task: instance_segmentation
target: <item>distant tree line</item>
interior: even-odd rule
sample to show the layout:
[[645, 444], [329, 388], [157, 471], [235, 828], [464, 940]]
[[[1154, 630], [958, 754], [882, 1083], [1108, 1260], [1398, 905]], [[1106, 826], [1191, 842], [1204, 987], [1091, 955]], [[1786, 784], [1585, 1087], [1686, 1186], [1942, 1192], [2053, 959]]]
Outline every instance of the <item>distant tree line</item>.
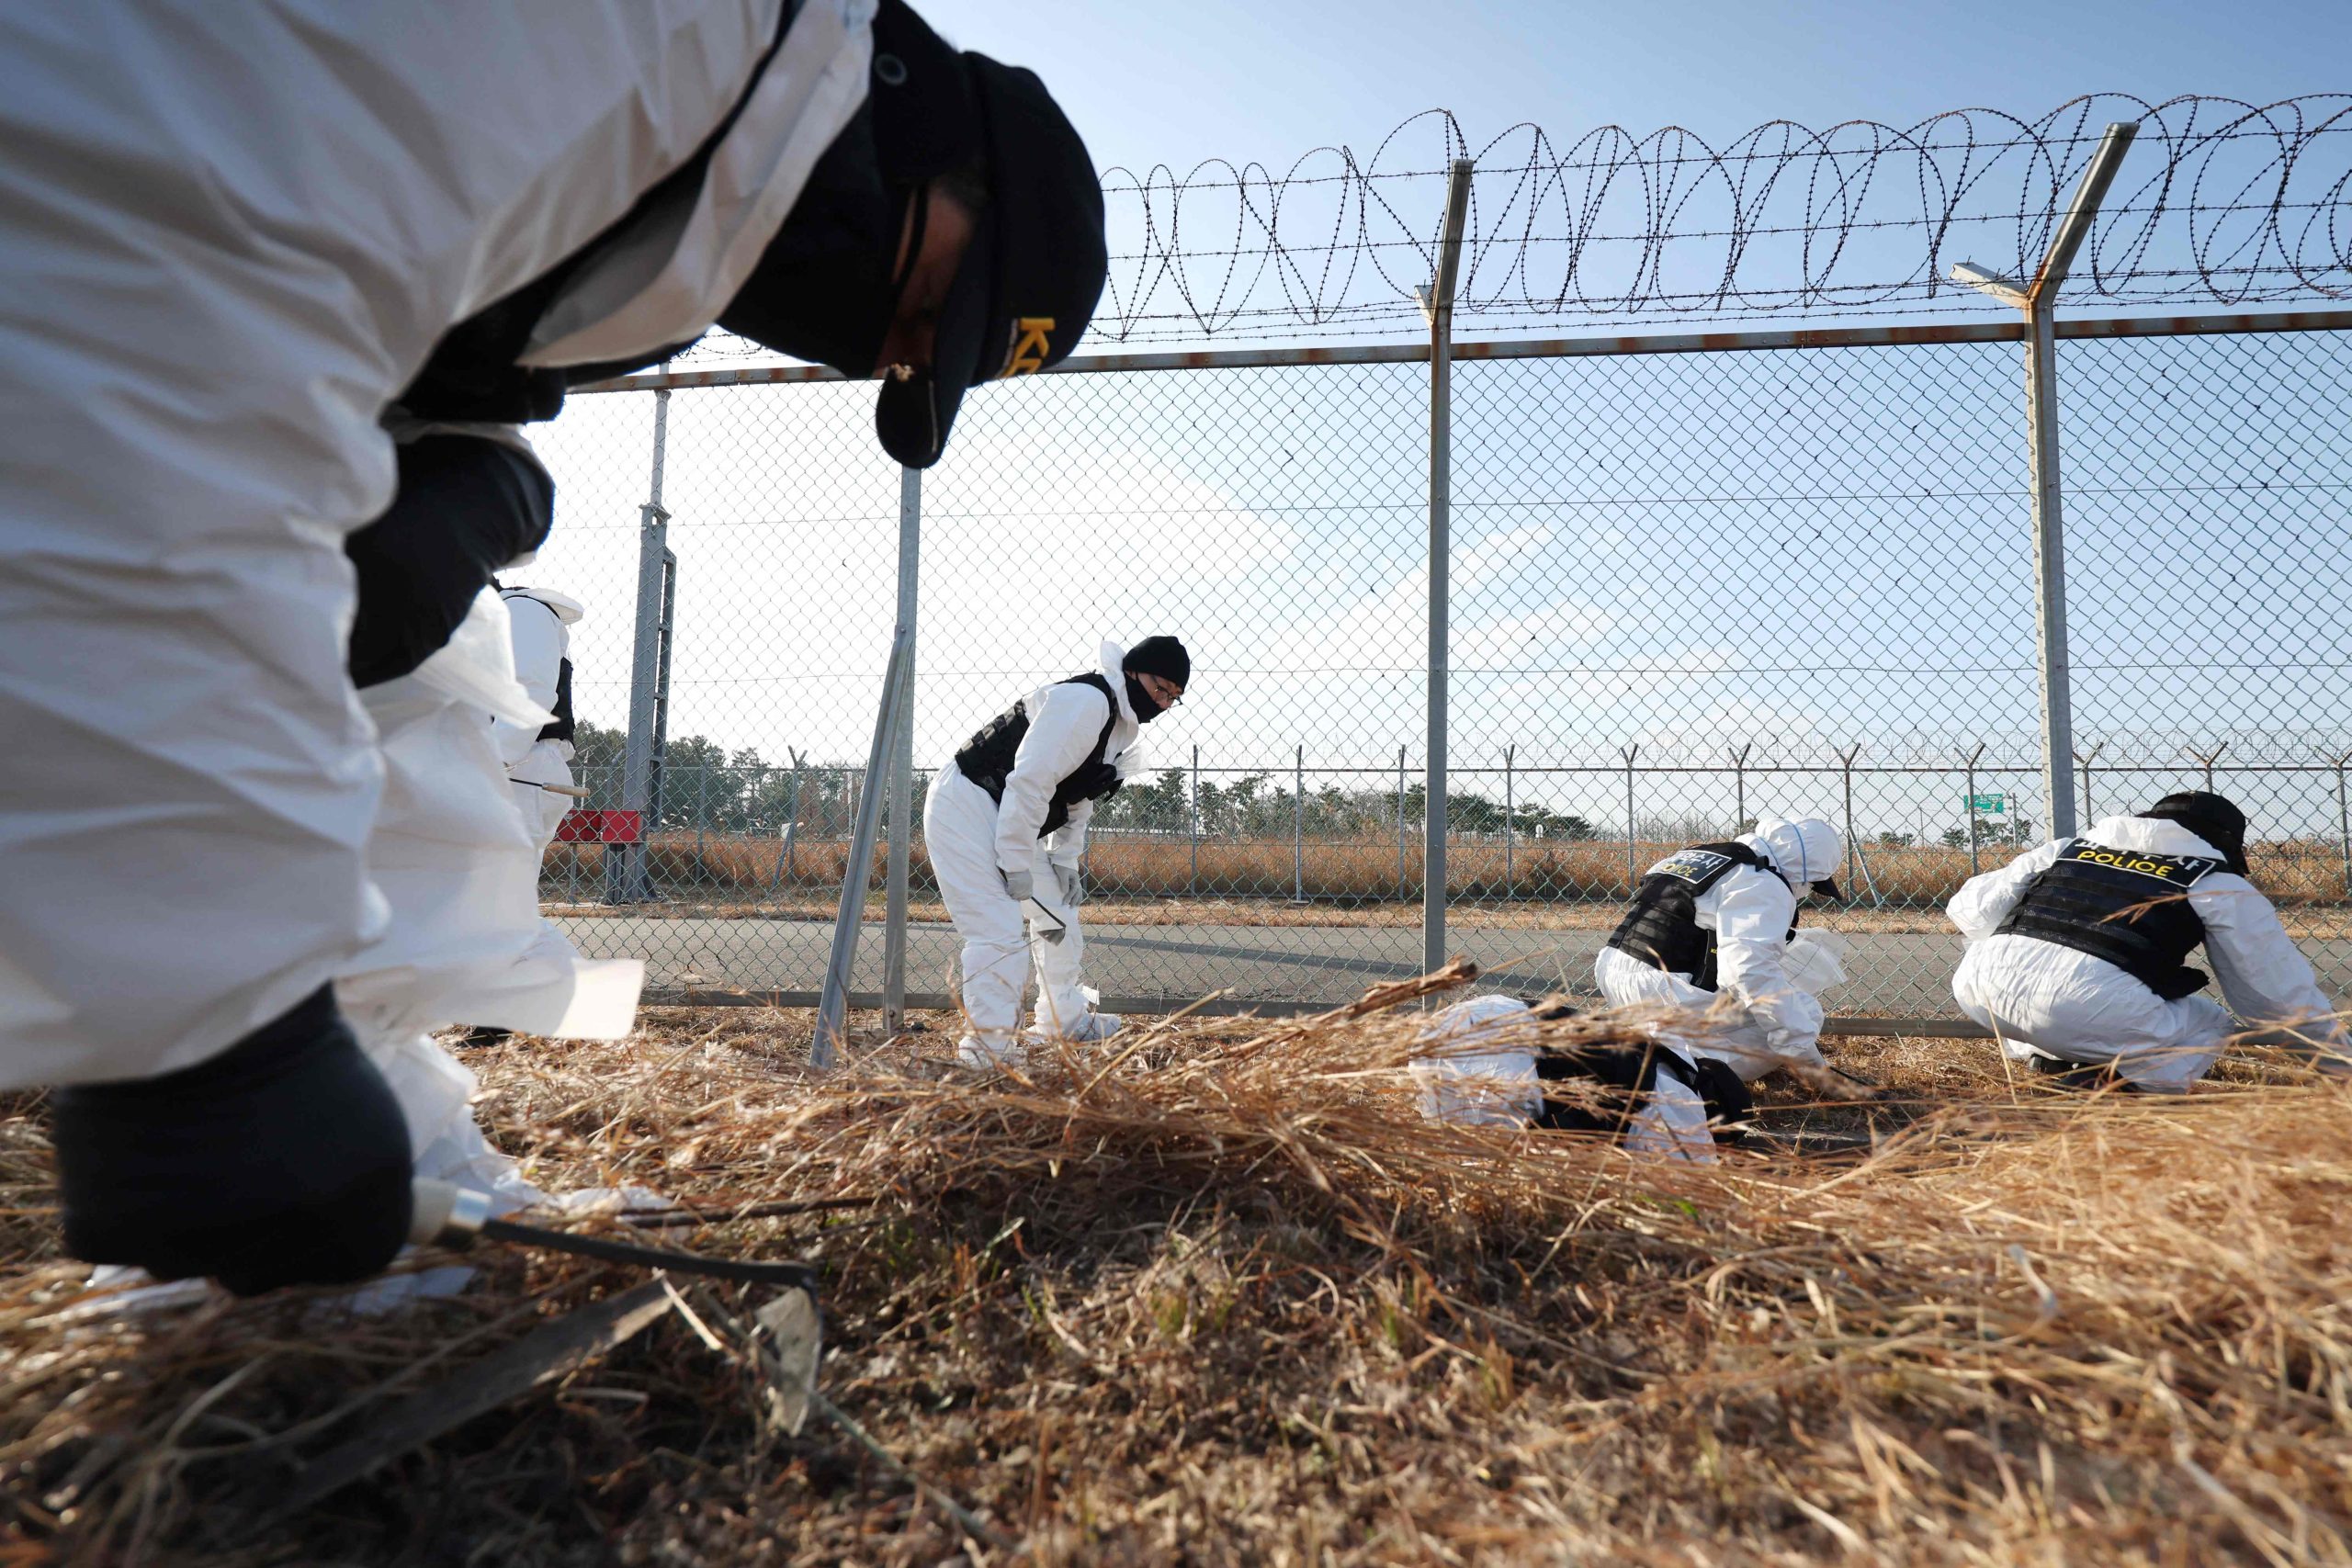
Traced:
[[[862, 767], [812, 763], [800, 768], [770, 761], [754, 749], [728, 750], [699, 735], [669, 739], [663, 750], [655, 829], [775, 834], [796, 820], [803, 832], [828, 836], [849, 831]], [[1272, 773], [1259, 773], [1223, 782], [1202, 780], [1198, 828], [1202, 835], [1240, 838], [1288, 836], [1297, 824], [1295, 791]], [[1183, 835], [1193, 826], [1189, 772], [1172, 767], [1131, 782], [1097, 807], [1094, 822], [1101, 827]], [[1304, 831], [1321, 838], [1362, 837], [1396, 831], [1400, 796], [1394, 789], [1324, 787], [1307, 791]], [[575, 731], [575, 773], [590, 794], [583, 806], [607, 810], [621, 807], [626, 733], [582, 721]], [[1539, 806], [1521, 805], [1508, 814], [1508, 824], [1523, 838], [1581, 841], [1600, 836], [1588, 818]], [[1448, 827], [1458, 834], [1501, 834], [1508, 826], [1504, 806], [1476, 792], [1455, 792], [1448, 795]], [[1402, 816], [1408, 828], [1421, 824], [1427, 797], [1425, 784], [1412, 781], [1402, 794]], [[926, 773], [918, 773], [914, 809], [920, 815]]]

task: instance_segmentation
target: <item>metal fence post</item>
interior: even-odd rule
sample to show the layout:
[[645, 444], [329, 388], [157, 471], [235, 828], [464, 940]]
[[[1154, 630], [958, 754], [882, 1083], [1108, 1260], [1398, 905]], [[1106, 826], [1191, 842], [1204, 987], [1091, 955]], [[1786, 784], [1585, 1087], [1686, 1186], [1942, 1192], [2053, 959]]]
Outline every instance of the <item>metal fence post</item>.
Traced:
[[898, 618], [905, 632], [909, 669], [893, 742], [889, 786], [889, 843], [886, 877], [884, 1027], [886, 1034], [896, 1035], [903, 1029], [905, 1012], [908, 900], [912, 824], [912, 747], [915, 682], [911, 668], [917, 647], [921, 529], [921, 469], [902, 468], [900, 479]]
[[652, 897], [647, 864], [648, 840], [652, 829], [656, 731], [662, 719], [661, 692], [663, 658], [663, 602], [668, 582], [666, 531], [669, 515], [662, 503], [670, 392], [656, 390], [649, 500], [640, 508], [640, 542], [628, 733], [625, 748], [620, 807], [639, 815], [639, 842], [607, 848], [607, 903], [639, 903]]
[[1754, 744], [1751, 740], [1731, 755], [1736, 786], [1736, 815], [1731, 835], [1736, 837], [1747, 832], [1748, 820], [1745, 800], [1745, 764]]
[[1408, 895], [1408, 826], [1405, 774], [1406, 747], [1399, 746], [1397, 753], [1396, 769], [1397, 886], [1397, 893], [1400, 902]]
[[1625, 782], [1626, 861], [1629, 894], [1637, 885], [1635, 804], [1634, 792], [1634, 761], [1640, 747], [1638, 743], [1620, 749], [1624, 761]]
[[1294, 822], [1294, 895], [1292, 902], [1297, 905], [1305, 905], [1303, 845], [1306, 809], [1303, 769], [1304, 749], [1303, 744], [1296, 747], [1295, 753]]
[[2352, 806], [2347, 805], [2346, 769], [2348, 762], [2352, 762], [2352, 753], [2346, 753], [2334, 758], [2339, 809], [2339, 845], [2341, 853], [2345, 888], [2347, 898], [2352, 900]]
[[894, 633], [854, 826], [812, 1043], [811, 1066], [825, 1072], [835, 1066], [844, 1040], [849, 987], [872, 870], [872, 858], [886, 790], [876, 786], [887, 772], [888, 750], [897, 735], [900, 707], [912, 682], [911, 626], [901, 624]]
[[2201, 764], [2202, 770], [2203, 789], [2210, 794], [2213, 790], [2215, 762], [2230, 749], [2230, 743], [2225, 742], [2211, 754], [2199, 752], [2188, 748], [2188, 754]]
[[1198, 897], [1198, 863], [1201, 824], [1199, 746], [1195, 744], [1192, 747], [1190, 803], [1188, 814], [1190, 861], [1188, 882], [1188, 897]]
[[1963, 262], [1953, 266], [1951, 276], [2023, 311], [2029, 327], [2026, 342], [2027, 431], [2032, 489], [2036, 574], [2036, 607], [2041, 691], [2042, 768], [2053, 836], [2071, 836], [2078, 829], [2071, 769], [2066, 764], [2073, 754], [2058, 412], [2055, 380], [2054, 314], [2058, 291], [2138, 129], [2137, 122], [2111, 122], [2087, 164], [2035, 276], [2024, 286]]
[[1967, 839], [1972, 877], [1979, 874], [1980, 868], [1978, 840], [1977, 796], [1975, 779], [1976, 765], [1985, 747], [1985, 743], [1980, 743], [1965, 761], [1966, 779]]
[[1424, 829], [1423, 964], [1428, 972], [1442, 967], [1446, 957], [1447, 746], [1450, 653], [1450, 601], [1451, 362], [1453, 297], [1474, 162], [1458, 158], [1450, 166], [1444, 227], [1433, 284], [1421, 297], [1430, 330], [1429, 431], [1429, 528], [1426, 803]]
[[2079, 765], [2082, 777], [2079, 806], [2081, 820], [2086, 823], [2097, 820], [2092, 803], [2091, 776], [2092, 765], [2097, 756], [2107, 743], [2103, 740], [2094, 745], [2088, 754], [2075, 753], [2075, 760]]
[[786, 747], [792, 760], [793, 779], [789, 805], [790, 818], [786, 831], [784, 863], [786, 877], [797, 882], [797, 847], [800, 830], [803, 784], [804, 781], [804, 758], [797, 748]]
[[695, 817], [695, 862], [697, 875], [702, 874], [706, 848], [707, 822], [708, 807], [707, 789], [711, 766], [706, 761], [696, 765], [697, 782]]
[[1857, 837], [1853, 813], [1853, 763], [1862, 747], [1858, 744], [1840, 755], [1844, 831], [1847, 852], [1846, 875], [1849, 883], [1854, 879]]
[[1515, 897], [1515, 746], [1507, 746], [1505, 766], [1506, 795], [1504, 825], [1506, 857], [1506, 901]]

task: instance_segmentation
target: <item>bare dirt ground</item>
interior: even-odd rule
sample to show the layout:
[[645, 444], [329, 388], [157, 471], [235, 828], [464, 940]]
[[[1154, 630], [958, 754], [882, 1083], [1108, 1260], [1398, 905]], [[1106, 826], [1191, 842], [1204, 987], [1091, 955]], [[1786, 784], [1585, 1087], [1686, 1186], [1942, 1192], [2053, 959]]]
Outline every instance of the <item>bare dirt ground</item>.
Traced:
[[[2341, 1218], [2352, 1187], [2352, 1092], [2272, 1061], [2245, 1061], [2179, 1100], [2064, 1093], [2011, 1077], [1981, 1043], [1844, 1042], [1834, 1055], [1882, 1089], [1871, 1100], [1768, 1090], [1752, 1143], [1713, 1168], [1658, 1164], [1565, 1134], [1427, 1125], [1400, 1065], [1420, 1048], [1410, 1011], [1287, 1022], [1182, 1020], [987, 1077], [946, 1066], [956, 1020], [930, 1014], [895, 1041], [861, 1034], [842, 1074], [808, 1073], [808, 1014], [741, 1009], [656, 1012], [629, 1042], [581, 1046], [523, 1039], [472, 1053], [486, 1127], [548, 1187], [644, 1183], [711, 1216], [656, 1239], [713, 1255], [820, 1263], [831, 1348], [821, 1388], [889, 1461], [821, 1419], [792, 1436], [777, 1427], [745, 1329], [763, 1290], [674, 1279], [685, 1303], [617, 1348], [587, 1357], [292, 1515], [280, 1506], [335, 1444], [386, 1431], [402, 1398], [470, 1378], [532, 1329], [640, 1286], [643, 1270], [552, 1253], [484, 1248], [464, 1295], [401, 1314], [356, 1319], [320, 1293], [76, 1323], [83, 1269], [60, 1258], [39, 1098], [0, 1106], [0, 1562], [341, 1563], [2289, 1563], [2352, 1562], [2352, 1258]], [[814, 1200], [842, 1207], [736, 1219], [747, 1204]]]

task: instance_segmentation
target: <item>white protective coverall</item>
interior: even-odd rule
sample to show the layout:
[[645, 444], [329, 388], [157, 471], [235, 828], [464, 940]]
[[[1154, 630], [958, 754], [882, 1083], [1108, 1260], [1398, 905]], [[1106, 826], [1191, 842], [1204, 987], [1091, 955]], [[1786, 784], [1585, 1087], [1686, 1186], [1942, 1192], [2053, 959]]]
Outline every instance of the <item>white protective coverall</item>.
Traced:
[[[1421, 1112], [1430, 1121], [1473, 1125], [1524, 1126], [1534, 1122], [1543, 1106], [1532, 1010], [1525, 1002], [1507, 995], [1487, 994], [1454, 1003], [1432, 1015], [1420, 1038], [1432, 1054], [1414, 1059], [1408, 1067], [1419, 1090]], [[1660, 1065], [1645, 1105], [1627, 1124], [1623, 1145], [1631, 1153], [1714, 1164], [1716, 1157], [1703, 1099], [1672, 1067]]]
[[[1010, 1057], [1032, 949], [1036, 953], [1041, 985], [1032, 1020], [1038, 1032], [1085, 1037], [1093, 998], [1082, 983], [1083, 938], [1076, 909], [1060, 899], [1053, 868], [1079, 865], [1093, 808], [1091, 800], [1074, 804], [1065, 825], [1050, 836], [1039, 836], [1056, 787], [1090, 759], [1110, 713], [1102, 694], [1090, 686], [1062, 682], [1040, 687], [1023, 701], [1030, 723], [1015, 755], [1001, 806], [949, 761], [935, 773], [925, 802], [923, 833], [942, 897], [962, 942], [962, 1004], [975, 1034], [962, 1054], [969, 1062]], [[1141, 765], [1140, 727], [1125, 693], [1124, 648], [1107, 640], [1101, 647], [1101, 671], [1113, 690], [1116, 715], [1105, 755], [1125, 778]], [[1023, 939], [1027, 917], [1008, 893], [1001, 873], [1025, 869], [1034, 876], [1035, 898], [1068, 928], [1060, 942]]]
[[[2039, 874], [2052, 866], [2068, 840], [2053, 840], [1965, 883], [1947, 908], [1968, 944], [1953, 980], [1954, 998], [1973, 1021], [1996, 1031], [2008, 1057], [2022, 1062], [2039, 1055], [2086, 1064], [2112, 1062], [2122, 1077], [2146, 1090], [2180, 1091], [2208, 1072], [2236, 1029], [2232, 1011], [2250, 1028], [2286, 1026], [2303, 1030], [2319, 1044], [2342, 1045], [2346, 1038], [2341, 1021], [2267, 899], [2244, 877], [2220, 868], [2200, 878], [2185, 895], [2205, 930], [2204, 958], [2229, 1009], [2200, 994], [2167, 1001], [2139, 979], [2101, 957], [2033, 937], [1996, 931]], [[2083, 837], [2110, 848], [2222, 859], [2221, 851], [2178, 822], [2119, 815], [2100, 820]]]
[[386, 769], [375, 740], [390, 696], [364, 709], [344, 671], [355, 590], [343, 540], [386, 510], [395, 470], [382, 416], [447, 330], [585, 249], [727, 123], [697, 193], [626, 223], [577, 269], [540, 320], [525, 363], [558, 367], [621, 358], [695, 336], [733, 297], [867, 86], [873, 0], [803, 0], [765, 69], [786, 0], [511, 0], [498, 6], [85, 0], [0, 9], [0, 437], [9, 475], [0, 513], [0, 1087], [142, 1078], [208, 1059], [335, 976], [375, 964], [388, 911], [368, 862]]
[[[511, 795], [489, 725], [538, 728], [547, 722], [516, 679], [508, 649], [507, 604], [485, 589], [449, 642], [412, 673], [366, 689], [361, 699], [379, 727], [387, 782], [368, 848], [368, 874], [391, 907], [385, 931], [336, 982], [336, 998], [361, 1046], [391, 1088], [408, 1127], [415, 1174], [487, 1194], [492, 1216], [553, 1201], [571, 1209], [616, 1199], [605, 1190], [553, 1198], [524, 1178], [516, 1160], [488, 1145], [472, 1112], [479, 1080], [429, 1033], [454, 1021], [481, 1019], [536, 1032], [572, 1038], [617, 1039], [630, 1031], [644, 965], [638, 960], [584, 960], [537, 911], [537, 848]], [[454, 1294], [472, 1270], [444, 1268], [377, 1280], [350, 1300], [366, 1310], [417, 1295]], [[119, 1298], [119, 1306], [159, 1305], [202, 1297], [202, 1281], [184, 1280]], [[108, 1264], [93, 1272], [92, 1287], [117, 1288], [141, 1283], [142, 1271]], [[616, 1196], [628, 1207], [662, 1207], [656, 1195], [633, 1188]]]
[[517, 808], [490, 724], [492, 717], [537, 729], [548, 720], [514, 677], [506, 604], [486, 588], [450, 642], [411, 674], [368, 688], [361, 696], [380, 734], [386, 784], [368, 848], [368, 874], [391, 910], [381, 935], [347, 964], [336, 980], [336, 997], [361, 1044], [391, 1084], [409, 1122], [419, 1174], [484, 1190], [517, 1202], [531, 1201], [510, 1159], [485, 1145], [471, 1113], [474, 1077], [428, 1036], [458, 1021], [565, 1038], [616, 1039], [630, 1031], [643, 973], [641, 961], [583, 959], [537, 909], [540, 844]]
[[[1736, 864], [1695, 900], [1697, 924], [1717, 933], [1719, 989], [1712, 994], [1692, 984], [1690, 975], [1662, 970], [1623, 950], [1603, 946], [1595, 962], [1598, 987], [1611, 1006], [1662, 1005], [1710, 1014], [1703, 1024], [1669, 1031], [1672, 1049], [1721, 1061], [1751, 1082], [1772, 1069], [1775, 1055], [1826, 1066], [1818, 1043], [1824, 1011], [1817, 998], [1791, 972], [1788, 932], [1796, 914], [1799, 888], [1836, 874], [1844, 852], [1836, 830], [1826, 820], [1764, 818], [1738, 841], [1763, 854], [1775, 869], [1767, 871]], [[1839, 978], [1832, 952], [1825, 969], [1816, 954], [1805, 971]]]
[[[519, 724], [502, 717], [493, 720], [493, 732], [517, 807], [544, 855], [576, 797], [543, 786], [571, 787], [575, 781], [570, 765], [576, 750], [571, 740], [539, 738], [540, 727]], [[582, 617], [585, 608], [576, 600], [553, 589], [515, 586], [502, 592], [512, 625], [514, 672], [534, 706], [552, 710], [569, 643], [569, 628]]]

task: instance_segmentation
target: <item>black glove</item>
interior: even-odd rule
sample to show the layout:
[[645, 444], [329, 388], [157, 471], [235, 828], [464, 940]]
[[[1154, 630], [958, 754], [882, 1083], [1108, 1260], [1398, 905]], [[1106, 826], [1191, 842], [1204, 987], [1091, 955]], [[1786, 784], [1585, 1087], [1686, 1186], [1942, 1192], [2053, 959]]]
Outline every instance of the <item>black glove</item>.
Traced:
[[2166, 1001], [2177, 1001], [2197, 994], [2207, 986], [2211, 977], [2204, 972], [2192, 966], [2181, 965], [2160, 976], [2152, 987], [2161, 998]]
[[411, 1148], [405, 1121], [396, 1098], [340, 1016], [329, 987], [322, 987], [289, 1011], [198, 1066], [150, 1079], [59, 1089], [51, 1097], [68, 1252], [91, 1262], [133, 1264], [162, 1280], [209, 1275], [241, 1296], [297, 1283], [343, 1283], [372, 1276], [389, 1264], [406, 1240], [411, 1216]]

